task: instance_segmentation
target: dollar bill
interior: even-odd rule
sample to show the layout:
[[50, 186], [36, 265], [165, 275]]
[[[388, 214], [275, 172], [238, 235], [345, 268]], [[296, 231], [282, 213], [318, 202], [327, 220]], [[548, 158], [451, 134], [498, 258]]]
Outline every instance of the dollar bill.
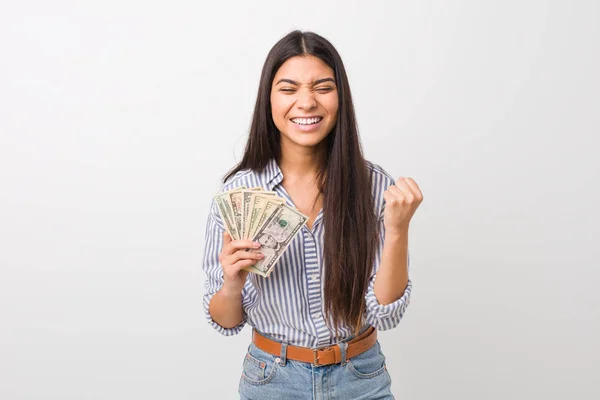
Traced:
[[217, 194], [214, 198], [217, 205], [226, 229], [232, 237], [234, 239], [238, 239], [240, 238], [238, 230], [233, 209], [230, 198], [230, 193], [246, 189], [245, 185], [237, 188], [221, 193]]
[[268, 277], [271, 273], [275, 264], [289, 245], [292, 240], [299, 232], [302, 227], [306, 224], [308, 217], [297, 210], [285, 204], [279, 204], [275, 211], [257, 231], [252, 240], [261, 243], [261, 249], [248, 251], [259, 251], [265, 256], [255, 264], [246, 268], [249, 271], [255, 273], [264, 277]]
[[230, 201], [232, 208], [234, 220], [236, 227], [238, 235], [238, 239], [242, 239], [242, 229], [241, 225], [242, 215], [242, 190], [236, 190], [229, 193]]
[[252, 214], [255, 212], [253, 207], [257, 204], [260, 208], [260, 201], [256, 201], [257, 197], [262, 200], [265, 196], [268, 197], [275, 197], [277, 192], [269, 191], [253, 191], [245, 190], [242, 194], [242, 205], [243, 209], [242, 216], [242, 239], [248, 239], [250, 235], [250, 225]]
[[250, 240], [256, 232], [275, 211], [278, 206], [285, 203], [285, 200], [279, 197], [266, 197], [257, 195], [253, 206], [252, 213], [250, 216], [250, 224], [249, 233], [247, 237]]
[[247, 221], [249, 220], [250, 204], [250, 199], [252, 194], [259, 193], [274, 195], [277, 193], [269, 191], [265, 191], [260, 187], [254, 187], [248, 189], [242, 190], [241, 211], [241, 239], [247, 239], [248, 233], [247, 229], [248, 227]]
[[237, 236], [237, 231], [234, 223], [232, 222], [233, 220], [232, 210], [230, 209], [224, 196], [219, 195], [214, 197], [218, 209], [226, 230], [234, 240]]
[[244, 237], [243, 224], [244, 215], [243, 202], [243, 193], [245, 190], [257, 192], [263, 189], [260, 187], [255, 187], [247, 189], [244, 187], [243, 189], [239, 189], [233, 190], [229, 192], [230, 202], [232, 206], [233, 214], [238, 235], [240, 240]]

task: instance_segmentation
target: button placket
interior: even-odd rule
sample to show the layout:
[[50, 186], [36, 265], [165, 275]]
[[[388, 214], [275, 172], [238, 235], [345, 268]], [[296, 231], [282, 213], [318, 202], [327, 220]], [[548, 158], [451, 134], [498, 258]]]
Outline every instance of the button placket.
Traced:
[[305, 280], [308, 293], [308, 298], [309, 304], [307, 317], [310, 321], [315, 333], [317, 343], [321, 343], [324, 339], [324, 335], [327, 334], [327, 328], [324, 320], [322, 316], [322, 290], [320, 282], [320, 268], [318, 251], [319, 245], [317, 241], [319, 237], [309, 230], [304, 230], [305, 250]]
[[314, 239], [314, 246], [315, 250], [314, 257], [316, 258], [315, 263], [315, 268], [311, 270], [311, 273], [309, 277], [309, 283], [315, 290], [315, 298], [314, 307], [311, 307], [311, 316], [318, 330], [317, 341], [317, 345], [326, 345], [329, 341], [330, 333], [326, 323], [322, 308], [323, 302], [323, 288], [321, 284], [322, 258], [321, 253], [323, 233], [323, 226], [315, 222], [313, 235]]

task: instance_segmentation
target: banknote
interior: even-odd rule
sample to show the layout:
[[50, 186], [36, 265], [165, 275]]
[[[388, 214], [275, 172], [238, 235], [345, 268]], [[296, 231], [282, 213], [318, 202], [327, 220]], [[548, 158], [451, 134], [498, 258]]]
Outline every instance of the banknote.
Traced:
[[279, 204], [273, 213], [257, 231], [252, 240], [261, 243], [261, 249], [248, 251], [258, 251], [264, 254], [264, 258], [260, 260], [255, 264], [247, 268], [248, 271], [255, 273], [264, 277], [268, 277], [271, 273], [275, 264], [289, 245], [292, 240], [299, 232], [302, 227], [306, 224], [308, 217], [297, 210], [285, 204]]
[[215, 201], [226, 230], [232, 238], [235, 238], [237, 235], [234, 224], [231, 222], [232, 220], [231, 210], [229, 208], [225, 200], [220, 196], [215, 196]]
[[232, 237], [234, 239], [239, 239], [240, 237], [238, 233], [237, 226], [235, 219], [233, 208], [230, 199], [230, 193], [233, 192], [246, 189], [245, 185], [241, 187], [217, 194], [214, 198], [223, 221], [226, 229]]
[[242, 189], [238, 189], [229, 191], [230, 202], [232, 207], [236, 228], [240, 240], [244, 237], [243, 228], [243, 190], [254, 191], [258, 191], [263, 189], [260, 187], [252, 187], [254, 188]]
[[253, 202], [254, 196], [259, 195], [265, 196], [272, 197], [276, 196], [276, 192], [272, 191], [256, 190], [249, 189], [242, 191], [242, 208], [243, 210], [241, 214], [242, 219], [241, 223], [242, 227], [242, 239], [248, 239], [249, 236], [250, 220], [253, 210], [254, 200]]
[[241, 213], [243, 212], [242, 207], [242, 190], [236, 190], [229, 193], [230, 201], [232, 207], [233, 215], [238, 235], [238, 239], [242, 239], [242, 233], [241, 220], [242, 218]]
[[256, 196], [250, 216], [250, 226], [247, 238], [251, 239], [256, 232], [275, 211], [278, 206], [285, 203], [285, 199], [278, 197], [272, 197]]

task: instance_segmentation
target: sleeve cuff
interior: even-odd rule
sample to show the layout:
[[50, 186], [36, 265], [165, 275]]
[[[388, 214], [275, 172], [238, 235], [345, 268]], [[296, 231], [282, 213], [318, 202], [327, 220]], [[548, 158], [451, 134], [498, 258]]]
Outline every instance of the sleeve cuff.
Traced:
[[367, 313], [367, 318], [368, 322], [379, 330], [385, 330], [393, 328], [398, 325], [410, 303], [410, 299], [412, 287], [412, 281], [409, 279], [403, 295], [395, 301], [389, 304], [383, 305], [380, 304], [375, 296], [373, 289], [373, 284], [370, 283], [366, 299]]

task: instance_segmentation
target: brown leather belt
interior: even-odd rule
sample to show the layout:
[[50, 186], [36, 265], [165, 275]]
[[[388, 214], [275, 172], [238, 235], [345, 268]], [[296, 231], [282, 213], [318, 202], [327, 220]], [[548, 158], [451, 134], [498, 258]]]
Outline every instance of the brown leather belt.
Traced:
[[[341, 350], [338, 345], [334, 345], [324, 348], [315, 349], [301, 346], [288, 345], [286, 351], [286, 358], [298, 361], [306, 362], [318, 366], [341, 363]], [[371, 348], [377, 342], [377, 330], [373, 327], [369, 327], [367, 330], [355, 338], [349, 341], [346, 353], [347, 360], [360, 354]], [[262, 335], [254, 329], [253, 332], [253, 342], [259, 349], [280, 357], [281, 343], [268, 338]]]

